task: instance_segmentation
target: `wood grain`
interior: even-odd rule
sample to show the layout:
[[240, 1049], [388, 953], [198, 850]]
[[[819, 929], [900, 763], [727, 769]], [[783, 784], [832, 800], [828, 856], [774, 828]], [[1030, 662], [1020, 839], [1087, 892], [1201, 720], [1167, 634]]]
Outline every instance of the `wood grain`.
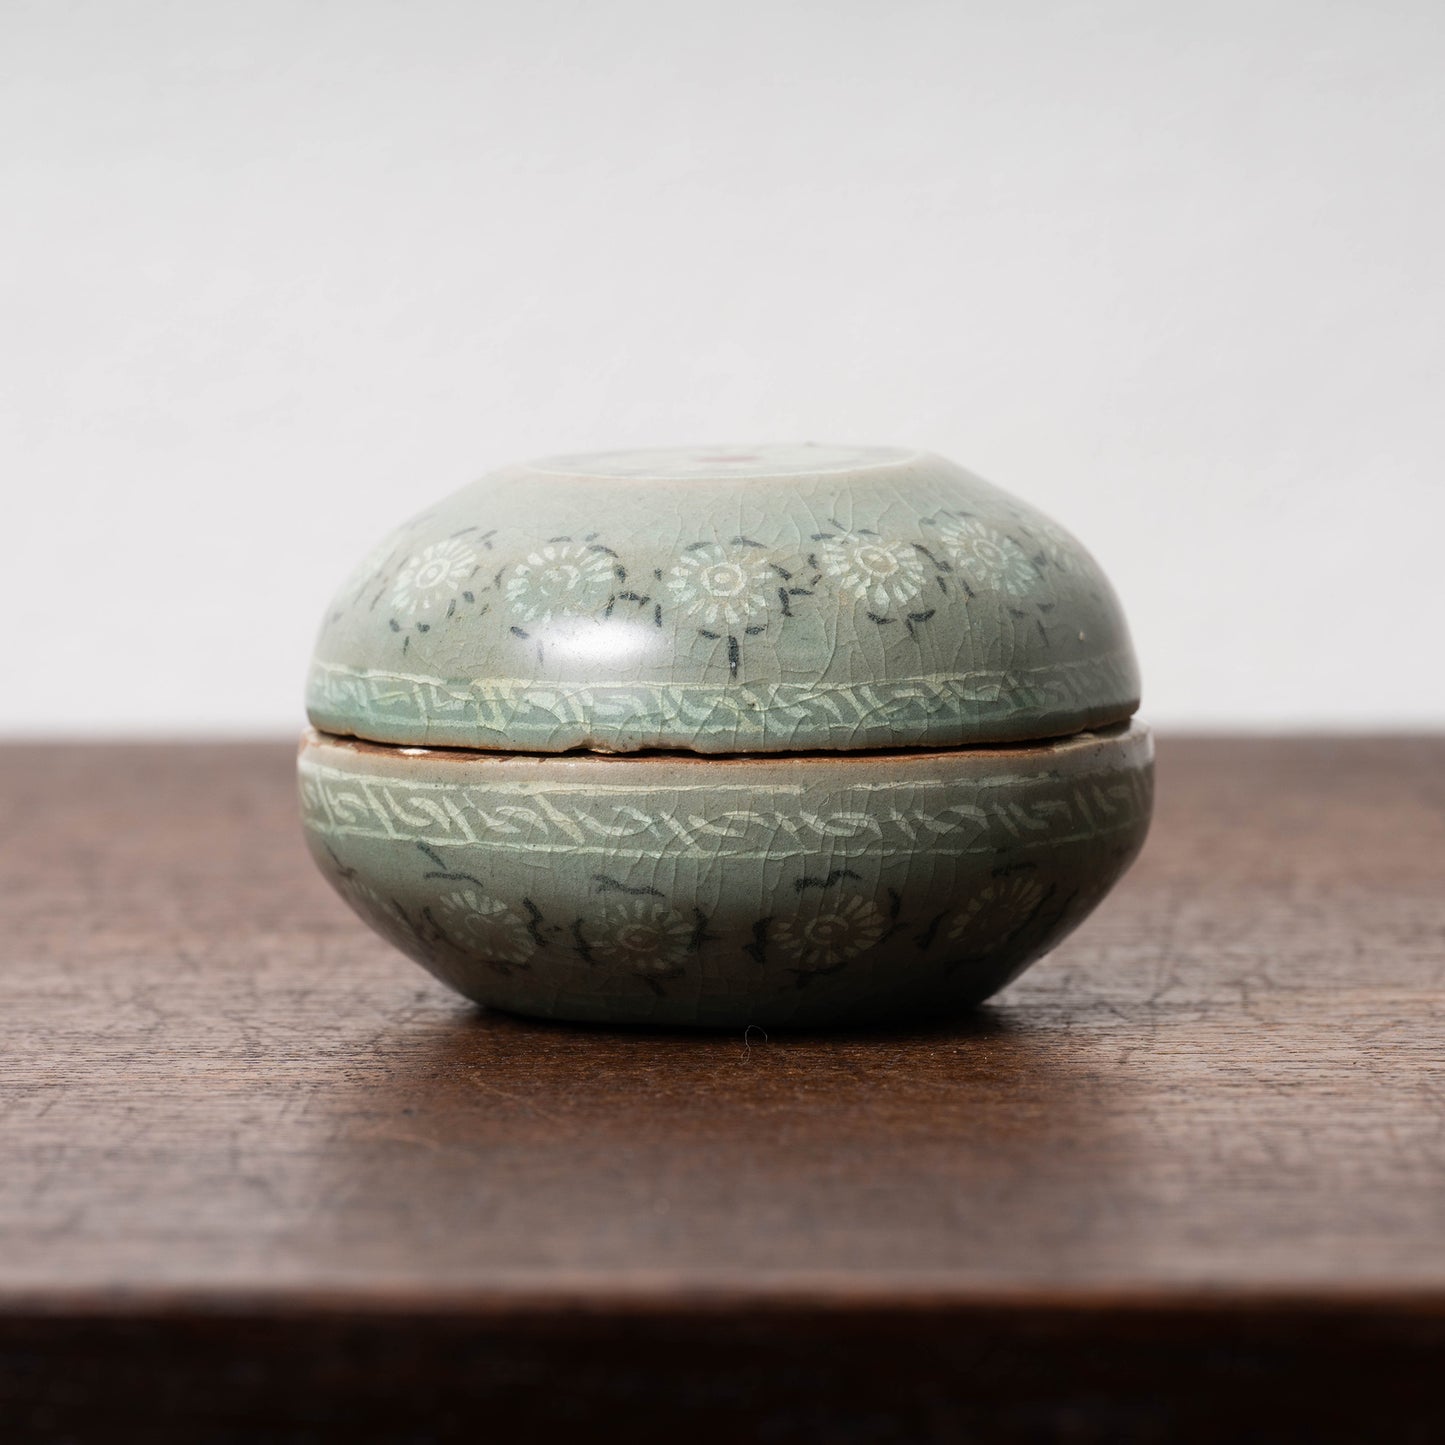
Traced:
[[599, 1436], [775, 1439], [1355, 1439], [1388, 1399], [1393, 1439], [1438, 1439], [1445, 1419], [1427, 1384], [1445, 1349], [1445, 739], [1163, 740], [1156, 831], [1134, 872], [1080, 933], [974, 1016], [884, 1033], [707, 1035], [567, 1029], [476, 1013], [368, 934], [325, 889], [299, 843], [286, 746], [9, 746], [0, 757], [0, 1424], [4, 1438], [105, 1439], [211, 1439], [452, 1438], [489, 1430], [582, 1426]]

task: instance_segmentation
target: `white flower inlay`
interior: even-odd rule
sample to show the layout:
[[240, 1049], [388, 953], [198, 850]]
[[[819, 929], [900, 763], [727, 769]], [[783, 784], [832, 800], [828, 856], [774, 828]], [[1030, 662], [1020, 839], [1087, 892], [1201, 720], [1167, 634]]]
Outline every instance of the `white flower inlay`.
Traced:
[[692, 928], [677, 912], [646, 897], [608, 902], [596, 918], [583, 923], [582, 932], [595, 959], [619, 966], [651, 972], [664, 972], [680, 962], [691, 942]]
[[947, 938], [953, 942], [976, 940], [982, 944], [994, 941], [988, 935], [1015, 928], [1025, 921], [1043, 899], [1043, 887], [1033, 878], [1021, 876], [991, 882], [972, 896], [948, 925]]
[[546, 544], [515, 566], [503, 589], [512, 612], [523, 621], [546, 622], [562, 616], [586, 616], [604, 608], [618, 581], [614, 563], [608, 552], [581, 542], [563, 541]]
[[459, 539], [451, 538], [430, 545], [408, 558], [399, 573], [392, 594], [392, 605], [397, 611], [409, 614], [430, 610], [453, 599], [458, 588], [472, 573], [477, 563], [475, 551]]
[[475, 950], [489, 960], [518, 964], [525, 963], [535, 951], [537, 946], [524, 920], [514, 909], [474, 888], [467, 888], [441, 896], [436, 905], [436, 920], [452, 942]]
[[711, 626], [733, 632], [764, 615], [779, 585], [778, 575], [764, 559], [748, 551], [729, 551], [718, 543], [690, 548], [672, 568], [666, 583], [681, 610]]
[[969, 582], [995, 586], [1009, 595], [1024, 595], [1037, 586], [1039, 574], [1025, 551], [1009, 537], [974, 519], [949, 519], [939, 526], [938, 536], [951, 562]]
[[768, 942], [802, 966], [812, 969], [824, 968], [851, 958], [877, 943], [885, 931], [886, 921], [882, 911], [870, 900], [855, 895], [828, 900], [814, 916], [803, 918], [782, 918], [773, 925]]
[[925, 578], [923, 562], [917, 550], [908, 544], [855, 535], [829, 538], [820, 544], [817, 554], [820, 569], [845, 593], [867, 604], [869, 610], [878, 615], [885, 614], [890, 608], [905, 605], [917, 598], [923, 589]]

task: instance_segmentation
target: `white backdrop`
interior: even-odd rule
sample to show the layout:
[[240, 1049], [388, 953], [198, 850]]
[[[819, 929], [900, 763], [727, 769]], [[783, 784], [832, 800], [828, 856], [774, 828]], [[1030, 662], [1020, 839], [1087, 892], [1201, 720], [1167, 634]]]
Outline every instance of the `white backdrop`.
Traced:
[[1173, 726], [1445, 725], [1441, 629], [1445, 430], [1445, 7], [1436, 0], [1093, 0], [645, 3], [0, 1], [0, 467], [4, 536], [0, 589], [9, 655], [0, 722], [7, 733], [237, 733], [294, 729], [311, 636], [333, 583], [392, 521], [493, 465], [539, 453], [652, 443], [796, 440], [895, 442], [939, 450], [1037, 502], [1082, 535], [1117, 581], [1142, 651], [1148, 717]]

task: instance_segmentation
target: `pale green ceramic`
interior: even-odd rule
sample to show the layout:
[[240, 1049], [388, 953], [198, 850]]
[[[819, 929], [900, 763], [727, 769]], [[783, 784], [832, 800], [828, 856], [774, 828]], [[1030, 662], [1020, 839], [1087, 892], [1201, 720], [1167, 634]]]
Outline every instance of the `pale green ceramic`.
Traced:
[[624, 453], [554, 459], [496, 472], [420, 514], [380, 545], [339, 591], [316, 644], [300, 769], [304, 820], [313, 855], [341, 895], [382, 934], [472, 999], [509, 1010], [561, 1019], [715, 1025], [865, 1021], [908, 1010], [956, 1008], [988, 996], [1078, 924], [1128, 865], [1146, 836], [1152, 792], [1152, 743], [1133, 715], [1139, 683], [1126, 625], [1108, 581], [1077, 541], [1024, 503], [936, 456], [891, 448], [801, 447]]
[[1152, 789], [1152, 744], [1141, 724], [1036, 747], [715, 760], [699, 756], [496, 755], [440, 750], [407, 751], [309, 735], [301, 749], [302, 810], [313, 855], [345, 900], [397, 946], [476, 1002], [526, 1014], [582, 1020], [717, 1025], [860, 1022], [908, 1011], [958, 1008], [988, 996], [1078, 925], [1133, 859], [1147, 831]]
[[1138, 705], [1138, 675], [1121, 607], [1096, 563], [1074, 538], [1026, 504], [935, 455], [895, 449], [800, 448], [626, 453], [531, 463], [486, 476], [407, 522], [364, 561], [334, 599], [317, 645], [307, 701], [315, 727], [379, 741], [540, 751], [674, 749], [717, 753], [957, 745], [1064, 735], [1128, 718]]

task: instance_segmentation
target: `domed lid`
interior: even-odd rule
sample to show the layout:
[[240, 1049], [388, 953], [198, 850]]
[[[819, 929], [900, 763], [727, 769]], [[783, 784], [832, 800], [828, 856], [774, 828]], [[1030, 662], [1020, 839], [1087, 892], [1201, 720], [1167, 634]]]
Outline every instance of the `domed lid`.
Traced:
[[713, 753], [962, 745], [1054, 737], [1126, 719], [1138, 705], [1138, 673], [1121, 607], [1096, 563], [1073, 537], [1023, 502], [937, 456], [903, 449], [807, 446], [618, 452], [548, 459], [491, 473], [406, 522], [363, 561], [333, 600], [317, 643], [307, 698], [310, 720], [322, 730], [396, 744], [532, 751], [676, 749]]

